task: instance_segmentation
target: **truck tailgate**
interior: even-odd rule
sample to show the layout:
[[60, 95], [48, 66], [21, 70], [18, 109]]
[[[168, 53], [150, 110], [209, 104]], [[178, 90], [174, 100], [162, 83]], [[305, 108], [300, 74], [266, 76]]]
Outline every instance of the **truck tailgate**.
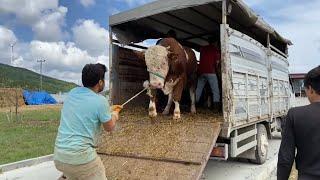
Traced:
[[136, 117], [134, 121], [128, 120], [128, 116], [124, 115], [118, 123], [119, 127], [115, 132], [109, 133], [104, 133], [101, 139], [97, 150], [106, 168], [107, 179], [196, 179], [200, 179], [203, 170], [210, 156], [210, 154], [220, 132], [220, 116], [206, 116], [205, 119], [198, 115], [193, 116], [189, 114], [184, 116], [189, 118], [182, 118], [179, 122], [171, 120], [168, 116], [159, 117], [155, 123], [147, 118], [147, 113], [143, 113]]

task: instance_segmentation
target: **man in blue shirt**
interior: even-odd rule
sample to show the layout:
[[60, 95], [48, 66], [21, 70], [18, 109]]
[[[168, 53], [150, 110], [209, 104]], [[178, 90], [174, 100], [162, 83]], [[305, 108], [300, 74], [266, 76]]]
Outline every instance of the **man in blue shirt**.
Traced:
[[98, 93], [102, 92], [105, 86], [105, 79], [106, 67], [101, 64], [87, 64], [82, 71], [82, 82], [84, 87], [76, 87], [70, 91], [61, 111], [61, 120], [55, 144], [54, 155], [54, 160], [56, 168], [60, 171], [69, 179], [75, 179], [98, 180], [106, 179], [105, 170], [103, 163], [97, 154], [95, 148], [97, 145], [97, 140], [101, 130], [101, 124], [106, 131], [112, 131], [119, 117], [119, 113], [122, 108], [121, 106], [112, 106], [112, 113], [110, 113], [110, 107], [106, 98]]

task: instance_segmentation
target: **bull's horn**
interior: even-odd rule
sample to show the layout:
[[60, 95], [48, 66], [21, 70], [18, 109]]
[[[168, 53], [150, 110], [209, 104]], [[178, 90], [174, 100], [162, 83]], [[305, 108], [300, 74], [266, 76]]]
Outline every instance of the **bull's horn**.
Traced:
[[146, 88], [150, 87], [150, 84], [148, 80], [146, 80], [145, 82], [144, 80], [143, 87]]
[[170, 48], [170, 46], [166, 47], [167, 50], [171, 49]]

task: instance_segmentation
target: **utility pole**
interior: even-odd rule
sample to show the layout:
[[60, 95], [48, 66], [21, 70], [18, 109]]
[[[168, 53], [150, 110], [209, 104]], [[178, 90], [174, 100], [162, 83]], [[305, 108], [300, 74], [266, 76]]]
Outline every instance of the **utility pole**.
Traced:
[[13, 50], [16, 43], [12, 43], [11, 45], [10, 43], [11, 51], [11, 60], [10, 65], [13, 65], [14, 55]]
[[43, 63], [47, 60], [37, 60], [38, 63], [40, 63], [40, 92], [42, 89], [42, 71]]

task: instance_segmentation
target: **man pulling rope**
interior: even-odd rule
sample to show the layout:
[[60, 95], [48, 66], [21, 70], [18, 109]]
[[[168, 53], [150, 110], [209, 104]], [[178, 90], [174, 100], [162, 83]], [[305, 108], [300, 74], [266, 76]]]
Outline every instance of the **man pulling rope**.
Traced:
[[109, 131], [113, 130], [119, 117], [119, 113], [125, 104], [121, 105], [117, 105], [110, 107], [106, 98], [98, 93], [102, 92], [105, 86], [105, 79], [106, 67], [101, 64], [87, 64], [82, 71], [82, 82], [84, 87], [76, 87], [70, 91], [61, 111], [61, 117], [60, 124], [55, 144], [54, 155], [54, 161], [56, 168], [64, 174], [60, 179], [66, 178], [69, 179], [104, 180], [106, 179], [105, 168], [100, 158], [97, 154], [95, 148], [97, 145], [98, 136], [101, 130], [101, 125], [103, 126], [104, 130]]

